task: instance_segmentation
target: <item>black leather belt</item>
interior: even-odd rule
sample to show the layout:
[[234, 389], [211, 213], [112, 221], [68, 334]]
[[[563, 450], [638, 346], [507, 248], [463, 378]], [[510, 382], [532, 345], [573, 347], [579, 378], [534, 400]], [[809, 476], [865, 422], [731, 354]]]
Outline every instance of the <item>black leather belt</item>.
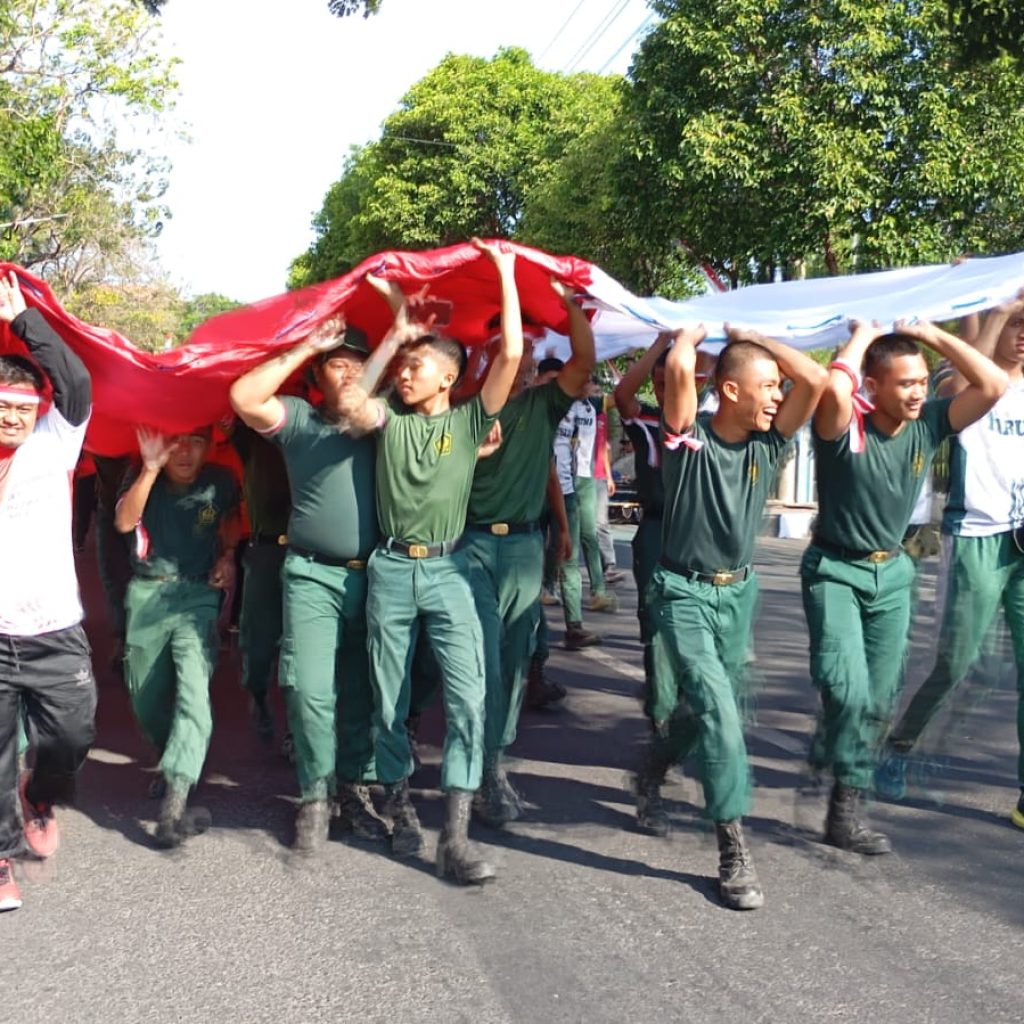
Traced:
[[449, 541], [432, 544], [408, 543], [393, 538], [389, 538], [381, 542], [380, 549], [415, 559], [439, 557], [453, 553], [459, 545], [462, 537]]
[[288, 539], [286, 534], [254, 532], [249, 536], [249, 544], [252, 546], [277, 545], [282, 546], [288, 544]]
[[330, 556], [299, 547], [295, 545], [289, 545], [289, 550], [302, 557], [323, 565], [359, 570], [366, 568], [366, 559], [348, 559]]
[[504, 536], [512, 534], [525, 534], [539, 531], [539, 524], [534, 521], [516, 523], [503, 522], [485, 523], [468, 523], [466, 529], [473, 532], [488, 533], [497, 536]]
[[811, 541], [813, 545], [841, 559], [848, 561], [869, 561], [876, 564], [887, 562], [902, 552], [902, 548], [875, 551], [850, 549], [830, 542], [814, 535]]
[[751, 572], [751, 568], [749, 565], [733, 570], [720, 570], [713, 573], [708, 573], [696, 570], [683, 565], [662, 554], [659, 561], [667, 569], [689, 580], [711, 584], [717, 586], [729, 585], [741, 582], [747, 579]]

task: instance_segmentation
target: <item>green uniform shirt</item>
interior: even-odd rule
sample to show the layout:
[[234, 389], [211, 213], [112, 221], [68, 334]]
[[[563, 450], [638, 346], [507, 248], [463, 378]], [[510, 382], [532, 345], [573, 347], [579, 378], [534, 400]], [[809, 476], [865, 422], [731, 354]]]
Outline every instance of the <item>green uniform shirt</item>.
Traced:
[[241, 459], [244, 471], [243, 490], [252, 534], [279, 535], [286, 534], [290, 511], [289, 479], [281, 451], [262, 436], [241, 422], [237, 422], [231, 434], [231, 441]]
[[662, 446], [665, 501], [663, 532], [663, 554], [684, 567], [705, 573], [738, 569], [750, 563], [766, 500], [773, 482], [778, 461], [787, 439], [773, 428], [766, 432], [753, 432], [744, 442], [728, 443], [719, 438], [711, 427], [712, 413], [700, 413], [687, 437], [700, 444], [698, 451], [682, 443], [673, 451]]
[[819, 509], [815, 534], [829, 543], [856, 551], [894, 550], [900, 545], [922, 485], [939, 444], [952, 433], [948, 412], [952, 398], [925, 401], [919, 418], [905, 423], [897, 434], [890, 437], [875, 428], [869, 416], [865, 416], [865, 450], [859, 453], [851, 451], [849, 434], [846, 430], [834, 441], [826, 441], [813, 434]]
[[645, 512], [654, 515], [662, 515], [664, 506], [664, 489], [661, 470], [662, 454], [661, 411], [656, 405], [640, 404], [638, 416], [630, 421], [623, 420], [623, 427], [633, 446], [634, 460], [635, 486], [639, 500]]
[[282, 449], [291, 487], [292, 510], [287, 529], [289, 544], [337, 559], [366, 559], [379, 539], [374, 492], [375, 441], [373, 437], [354, 437], [340, 431], [337, 425], [303, 399], [287, 396], [280, 399], [285, 407], [285, 422], [269, 438]]
[[[218, 529], [222, 519], [237, 508], [239, 497], [238, 487], [230, 471], [223, 466], [207, 464], [202, 466], [195, 482], [183, 487], [173, 484], [163, 471], [157, 476], [145, 506], [142, 518], [135, 531], [136, 541], [132, 554], [132, 564], [136, 576], [146, 578], [177, 576], [204, 578], [209, 575], [220, 553]], [[136, 470], [125, 482], [124, 490], [128, 489], [138, 474]]]
[[552, 454], [552, 444], [557, 426], [574, 402], [573, 397], [565, 393], [555, 379], [542, 385], [527, 389], [506, 404], [499, 416], [502, 432], [502, 442], [499, 450], [489, 457], [478, 461], [473, 478], [467, 518], [469, 522], [482, 523], [501, 522], [524, 523], [538, 520], [543, 510]]
[[440, 543], [458, 538], [464, 531], [467, 507], [477, 459], [477, 450], [487, 435], [496, 417], [486, 413], [478, 394], [466, 402], [433, 416], [420, 415], [397, 400], [392, 400], [380, 438], [380, 450], [376, 470], [376, 488], [379, 519], [382, 535], [407, 543]]

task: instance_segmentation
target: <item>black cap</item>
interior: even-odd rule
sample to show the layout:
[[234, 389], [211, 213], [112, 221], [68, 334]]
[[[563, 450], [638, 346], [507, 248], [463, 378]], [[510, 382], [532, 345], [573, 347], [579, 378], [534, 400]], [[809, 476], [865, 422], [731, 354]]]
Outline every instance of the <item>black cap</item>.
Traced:
[[542, 374], [552, 371], [561, 371], [565, 365], [564, 362], [556, 357], [549, 356], [541, 360], [537, 367], [537, 373]]

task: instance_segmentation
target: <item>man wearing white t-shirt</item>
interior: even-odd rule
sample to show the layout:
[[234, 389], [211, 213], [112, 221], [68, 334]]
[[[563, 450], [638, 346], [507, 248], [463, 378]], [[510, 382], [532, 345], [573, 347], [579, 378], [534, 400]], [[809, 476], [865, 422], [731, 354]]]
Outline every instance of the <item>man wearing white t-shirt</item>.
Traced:
[[[71, 482], [82, 445], [91, 405], [91, 383], [87, 370], [35, 309], [27, 309], [14, 272], [0, 282], [0, 317], [11, 334], [23, 342], [31, 357], [0, 355], [0, 562], [5, 586], [0, 587], [0, 911], [22, 906], [9, 859], [26, 846], [36, 858], [54, 853], [60, 840], [53, 805], [70, 803], [74, 798], [76, 774], [93, 740], [96, 694], [89, 645], [81, 625], [82, 611], [74, 565], [71, 529]], [[16, 748], [19, 707], [24, 705], [34, 740], [35, 766], [18, 781]], [[47, 384], [52, 391], [52, 404], [46, 395]]]
[[[876, 781], [881, 792], [896, 797], [903, 795], [906, 763], [902, 756], [910, 752], [932, 719], [967, 674], [978, 655], [984, 638], [1002, 604], [1011, 636], [1020, 688], [1024, 682], [1024, 459], [1024, 291], [1013, 301], [991, 310], [975, 346], [979, 350], [1009, 375], [1009, 388], [989, 413], [952, 438], [949, 497], [941, 530], [952, 538], [947, 589], [936, 664], [887, 740], [893, 757], [881, 768]], [[1024, 752], [1017, 765], [1022, 793], [1012, 816], [1014, 824], [1024, 829]], [[942, 397], [957, 393], [966, 383], [959, 374], [953, 374], [942, 384]], [[1018, 702], [1018, 735], [1024, 751], [1024, 702]]]

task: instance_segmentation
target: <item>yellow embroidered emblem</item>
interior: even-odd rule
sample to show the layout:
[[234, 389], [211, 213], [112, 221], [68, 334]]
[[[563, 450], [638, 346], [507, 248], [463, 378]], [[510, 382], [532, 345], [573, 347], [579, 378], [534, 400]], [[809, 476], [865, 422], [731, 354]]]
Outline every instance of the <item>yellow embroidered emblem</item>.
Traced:
[[755, 486], [759, 478], [759, 467], [757, 463], [751, 463], [749, 470], [749, 477], [751, 486]]
[[206, 527], [214, 523], [217, 518], [217, 509], [212, 503], [208, 503], [200, 509], [197, 518], [197, 525], [201, 527]]
[[434, 443], [439, 456], [449, 455], [452, 450], [452, 436], [449, 434], [444, 434]]
[[925, 458], [923, 454], [919, 453], [913, 459], [912, 467], [914, 476], [920, 476], [924, 468], [925, 462]]

